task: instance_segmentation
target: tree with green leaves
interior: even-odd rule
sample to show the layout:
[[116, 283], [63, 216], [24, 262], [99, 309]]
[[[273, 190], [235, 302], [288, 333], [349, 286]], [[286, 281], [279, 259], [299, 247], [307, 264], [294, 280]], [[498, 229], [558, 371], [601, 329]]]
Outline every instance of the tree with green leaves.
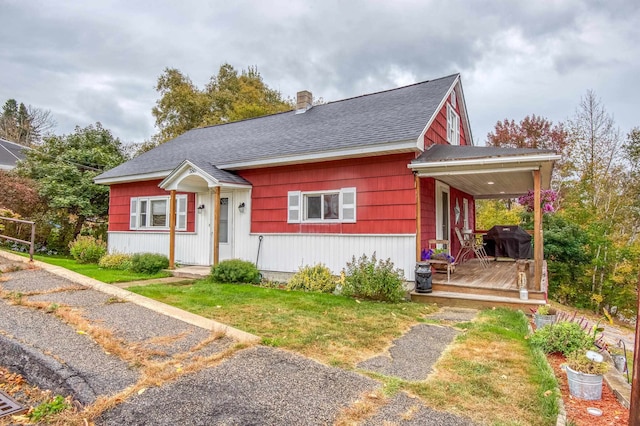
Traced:
[[210, 81], [203, 89], [199, 89], [188, 76], [174, 68], [166, 68], [157, 81], [156, 89], [160, 96], [152, 110], [159, 132], [152, 139], [151, 143], [146, 143], [144, 149], [174, 138], [194, 128], [241, 120], [291, 110], [292, 103], [283, 99], [280, 93], [266, 85], [256, 67], [251, 67], [239, 73], [230, 65], [225, 63], [220, 68], [217, 75], [211, 77]]
[[2, 107], [2, 113], [0, 116], [0, 137], [22, 145], [31, 147], [40, 143], [42, 139], [49, 131], [55, 127], [55, 123], [51, 117], [50, 111], [37, 108], [30, 106], [26, 106], [22, 103], [18, 104], [15, 99], [8, 99]]
[[65, 240], [73, 240], [81, 231], [87, 219], [106, 219], [108, 211], [109, 190], [107, 186], [97, 185], [92, 181], [97, 175], [120, 164], [126, 160], [122, 150], [121, 142], [99, 123], [84, 128], [76, 127], [74, 133], [67, 135], [46, 137], [41, 145], [27, 152], [25, 160], [19, 163], [17, 171], [23, 176], [33, 179], [37, 182], [40, 195], [46, 198], [50, 208], [58, 211], [62, 226], [68, 228], [63, 232]]
[[[545, 215], [543, 223], [545, 248], [545, 257], [548, 263], [550, 296], [563, 302], [599, 311], [602, 306], [627, 316], [634, 314], [637, 304], [636, 284], [638, 271], [637, 257], [640, 252], [640, 242], [637, 237], [640, 225], [640, 129], [632, 129], [624, 146], [618, 129], [612, 117], [594, 92], [589, 91], [582, 98], [574, 116], [569, 120], [556, 126], [537, 116], [527, 117], [519, 123], [507, 120], [497, 123], [494, 132], [489, 133], [487, 145], [527, 148], [552, 148], [563, 156], [559, 169], [561, 173], [554, 175], [553, 186], [559, 190], [558, 211], [554, 214]], [[502, 217], [508, 212], [504, 203], [494, 202], [487, 205], [495, 210], [477, 208], [478, 214]], [[523, 227], [529, 224], [524, 211], [521, 215]], [[486, 222], [491, 218], [481, 217]]]

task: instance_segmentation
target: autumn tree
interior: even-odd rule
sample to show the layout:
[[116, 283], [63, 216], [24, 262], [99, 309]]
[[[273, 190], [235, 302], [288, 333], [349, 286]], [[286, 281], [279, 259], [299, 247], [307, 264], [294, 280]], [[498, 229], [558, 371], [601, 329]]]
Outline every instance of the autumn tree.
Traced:
[[8, 209], [16, 213], [25, 218], [30, 218], [34, 214], [47, 208], [43, 199], [38, 192], [36, 181], [27, 178], [21, 177], [14, 173], [0, 170], [0, 188], [3, 188], [0, 192], [0, 208]]
[[0, 116], [0, 137], [17, 143], [22, 145], [31, 147], [41, 142], [42, 138], [51, 130], [55, 127], [55, 122], [51, 116], [50, 111], [37, 108], [30, 105], [26, 106], [22, 103], [18, 104], [15, 99], [8, 99], [2, 107], [2, 113]]
[[[543, 225], [545, 240], [545, 257], [548, 263], [550, 295], [558, 300], [578, 306], [598, 310], [603, 307], [629, 315], [634, 313], [636, 305], [637, 256], [640, 251], [640, 243], [637, 238], [640, 223], [640, 128], [630, 132], [624, 145], [615, 122], [595, 93], [589, 90], [581, 99], [573, 117], [565, 123], [554, 124], [543, 118], [533, 115], [520, 121], [506, 120], [497, 123], [493, 132], [488, 134], [487, 146], [554, 149], [563, 159], [556, 163], [552, 184], [560, 193], [558, 213], [544, 217]], [[478, 213], [488, 213], [492, 216], [505, 217], [507, 204], [495, 202], [489, 205], [494, 211], [477, 206]], [[522, 213], [522, 224], [527, 224], [526, 213]]]
[[[587, 245], [590, 258], [590, 271], [582, 282], [582, 291], [591, 295], [593, 306], [597, 309], [602, 306], [614, 307], [623, 303], [616, 294], [632, 294], [617, 286], [622, 282], [633, 282], [621, 278], [620, 273], [628, 263], [630, 254], [634, 252], [634, 243], [629, 232], [631, 228], [633, 201], [630, 191], [629, 178], [629, 167], [625, 165], [622, 138], [613, 118], [593, 91], [589, 91], [582, 98], [573, 118], [569, 120], [567, 125], [572, 153], [570, 173], [564, 196], [563, 206], [565, 213], [570, 220], [579, 225], [587, 233], [588, 241]], [[624, 300], [624, 307], [635, 307], [635, 292], [633, 301]]]
[[517, 148], [550, 149], [562, 156], [561, 160], [556, 162], [551, 183], [555, 189], [559, 190], [566, 173], [566, 162], [570, 157], [570, 146], [567, 131], [563, 123], [554, 123], [543, 117], [534, 115], [524, 117], [518, 124], [513, 120], [505, 119], [496, 123], [494, 130], [487, 135], [487, 146]]
[[239, 74], [230, 64], [223, 64], [216, 75], [211, 77], [210, 81], [203, 89], [199, 89], [188, 76], [174, 68], [166, 68], [157, 81], [156, 89], [160, 96], [152, 110], [159, 132], [149, 141], [145, 143], [142, 149], [147, 150], [157, 144], [174, 138], [194, 128], [241, 120], [289, 110], [293, 107], [291, 102], [284, 100], [279, 92], [266, 86], [256, 67], [250, 67]]
[[513, 120], [506, 119], [496, 123], [494, 131], [489, 133], [487, 137], [487, 145], [497, 147], [527, 148], [546, 149], [552, 149], [559, 153], [563, 153], [567, 145], [567, 134], [562, 123], [555, 124], [543, 117], [534, 115], [527, 116], [518, 123]]
[[630, 221], [629, 226], [630, 240], [637, 242], [640, 231], [640, 127], [636, 127], [629, 132], [623, 148], [624, 161], [626, 162], [628, 169], [628, 178], [624, 180], [627, 182], [627, 195], [630, 201], [629, 216]]
[[123, 154], [121, 142], [99, 123], [84, 128], [76, 127], [74, 133], [67, 135], [46, 137], [41, 145], [27, 152], [25, 160], [19, 162], [18, 169], [19, 174], [37, 181], [39, 193], [48, 201], [50, 208], [59, 212], [59, 218], [65, 228], [64, 236], [65, 240], [72, 240], [79, 234], [87, 219], [106, 219], [108, 211], [109, 187], [95, 184], [92, 180], [99, 174], [124, 162], [126, 158]]

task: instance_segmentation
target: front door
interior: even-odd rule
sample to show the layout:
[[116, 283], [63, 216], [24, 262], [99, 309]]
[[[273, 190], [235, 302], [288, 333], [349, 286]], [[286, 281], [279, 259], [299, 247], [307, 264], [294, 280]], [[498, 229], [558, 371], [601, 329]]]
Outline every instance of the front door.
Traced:
[[220, 200], [220, 218], [219, 259], [220, 261], [233, 258], [233, 200], [232, 193], [228, 193], [222, 192]]
[[436, 239], [450, 240], [450, 217], [449, 186], [438, 181], [436, 181]]

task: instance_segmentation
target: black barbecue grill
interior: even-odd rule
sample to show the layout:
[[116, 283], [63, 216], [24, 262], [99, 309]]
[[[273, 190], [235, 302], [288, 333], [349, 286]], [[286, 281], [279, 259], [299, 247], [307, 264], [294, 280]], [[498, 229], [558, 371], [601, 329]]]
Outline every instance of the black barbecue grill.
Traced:
[[489, 256], [513, 258], [514, 259], [532, 259], [532, 251], [531, 236], [524, 230], [518, 226], [512, 225], [496, 225], [489, 230], [483, 237], [483, 241], [485, 244], [485, 250]]

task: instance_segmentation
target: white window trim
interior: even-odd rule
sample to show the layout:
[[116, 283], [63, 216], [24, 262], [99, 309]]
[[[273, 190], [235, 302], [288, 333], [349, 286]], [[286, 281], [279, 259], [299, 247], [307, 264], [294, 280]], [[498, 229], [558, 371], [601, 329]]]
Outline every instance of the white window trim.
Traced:
[[[132, 197], [130, 200], [130, 230], [169, 230], [170, 214], [170, 196], [149, 196], [145, 197]], [[151, 219], [151, 206], [152, 202], [157, 200], [166, 200], [166, 208], [167, 226], [148, 226], [150, 225], [140, 223], [141, 217], [141, 211], [140, 206], [142, 202], [146, 202], [146, 207], [145, 216], [148, 223]], [[188, 199], [186, 194], [176, 195], [176, 231], [187, 231], [187, 226], [188, 218], [187, 214], [188, 210]], [[184, 216], [184, 227], [178, 227], [179, 222], [177, 217]], [[179, 211], [179, 207], [181, 204], [181, 200], [183, 200], [184, 211]]]
[[[334, 223], [356, 223], [356, 215], [357, 209], [356, 188], [345, 188], [329, 190], [311, 191], [289, 191], [287, 195], [287, 201], [288, 207], [287, 211], [288, 217], [287, 223], [329, 224]], [[307, 218], [307, 206], [306, 201], [308, 196], [320, 196], [323, 204], [324, 202], [324, 195], [329, 195], [331, 194], [337, 194], [339, 198], [339, 217], [335, 219], [314, 218], [310, 219]], [[353, 203], [345, 203], [344, 198], [345, 194], [353, 194]], [[345, 210], [350, 210], [354, 210], [352, 214], [353, 218], [345, 219]], [[295, 199], [296, 194], [298, 203], [292, 205], [292, 195]], [[292, 212], [296, 212], [297, 220], [292, 217]], [[322, 213], [325, 208], [321, 208]]]
[[458, 114], [455, 110], [451, 105], [452, 104], [447, 104], [447, 141], [452, 145], [460, 145], [460, 119]]

